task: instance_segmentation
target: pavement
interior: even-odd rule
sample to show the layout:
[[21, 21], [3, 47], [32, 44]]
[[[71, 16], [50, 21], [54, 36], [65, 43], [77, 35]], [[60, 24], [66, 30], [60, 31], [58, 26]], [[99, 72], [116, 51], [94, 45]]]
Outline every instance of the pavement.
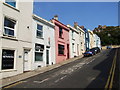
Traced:
[[1, 82], [0, 87], [1, 88], [6, 86], [17, 82], [31, 77], [35, 76], [39, 74], [42, 74], [43, 73], [51, 70], [57, 68], [61, 66], [69, 63], [79, 59], [83, 57], [83, 55], [73, 58], [68, 59], [60, 63], [52, 65], [45, 67], [40, 68], [36, 70], [31, 71], [20, 74], [14, 76], [1, 79], [0, 82]]

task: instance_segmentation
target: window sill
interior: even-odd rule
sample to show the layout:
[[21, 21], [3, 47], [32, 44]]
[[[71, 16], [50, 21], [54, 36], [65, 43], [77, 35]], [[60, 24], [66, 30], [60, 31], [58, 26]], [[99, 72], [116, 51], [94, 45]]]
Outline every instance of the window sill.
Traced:
[[5, 70], [1, 70], [0, 72], [2, 73], [3, 72], [7, 72], [18, 71], [15, 69], [7, 69]]
[[35, 61], [35, 63], [42, 62], [44, 61]]
[[17, 41], [19, 40], [15, 38], [17, 37], [11, 36], [4, 35], [4, 36], [1, 37], [3, 38], [13, 40]]
[[35, 37], [38, 39], [43, 39], [44, 41], [44, 38], [42, 37]]
[[59, 37], [61, 39], [65, 39], [63, 37]]
[[3, 4], [19, 12], [21, 11], [16, 8], [8, 4], [3, 2]]
[[65, 56], [67, 55], [59, 54], [57, 55], [60, 56]]
[[75, 39], [72, 38], [72, 40], [76, 41], [75, 40]]

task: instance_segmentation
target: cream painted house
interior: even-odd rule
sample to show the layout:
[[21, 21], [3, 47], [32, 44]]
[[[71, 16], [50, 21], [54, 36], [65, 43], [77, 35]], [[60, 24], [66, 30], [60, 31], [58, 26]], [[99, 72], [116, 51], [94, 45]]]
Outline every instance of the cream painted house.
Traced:
[[70, 58], [71, 58], [81, 55], [80, 46], [80, 40], [79, 31], [73, 27], [69, 25], [66, 26], [70, 29], [69, 33], [70, 47]]
[[81, 29], [78, 25], [77, 28], [78, 32], [79, 30], [80, 43], [80, 55], [83, 55], [81, 54], [85, 52], [85, 33], [83, 29]]
[[49, 21], [46, 20], [36, 15], [33, 15], [33, 21], [32, 19], [33, 24], [32, 29], [32, 37], [33, 35], [32, 39], [33, 37], [32, 42], [33, 42], [32, 44], [33, 54], [32, 69], [32, 70], [36, 69], [40, 67], [45, 67], [43, 66], [51, 65], [56, 63], [55, 58], [55, 33], [54, 29], [55, 25]]
[[31, 70], [32, 51], [32, 25], [31, 21], [32, 23], [33, 4], [32, 0], [31, 2], [23, 3], [25, 2], [20, 2], [20, 0], [16, 0], [13, 2], [7, 2], [7, 0], [3, 0], [1, 1], [0, 2], [0, 22], [1, 20], [0, 27], [0, 77], [1, 75], [0, 79], [16, 75], [24, 72], [25, 71]]

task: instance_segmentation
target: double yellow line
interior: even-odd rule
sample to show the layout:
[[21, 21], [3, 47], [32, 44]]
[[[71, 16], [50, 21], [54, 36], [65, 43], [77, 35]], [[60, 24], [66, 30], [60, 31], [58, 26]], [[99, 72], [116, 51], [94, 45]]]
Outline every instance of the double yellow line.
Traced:
[[113, 61], [112, 66], [110, 70], [110, 74], [109, 74], [107, 82], [105, 86], [105, 90], [111, 90], [113, 85], [113, 81], [115, 72], [116, 64], [117, 52], [117, 51], [116, 49], [115, 55]]

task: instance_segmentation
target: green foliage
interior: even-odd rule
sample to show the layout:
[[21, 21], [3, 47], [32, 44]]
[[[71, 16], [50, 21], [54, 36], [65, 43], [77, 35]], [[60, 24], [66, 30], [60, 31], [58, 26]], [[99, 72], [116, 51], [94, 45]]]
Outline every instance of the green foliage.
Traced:
[[[116, 26], [117, 27], [111, 26], [107, 26], [106, 29], [101, 30], [101, 32], [93, 32], [96, 34], [101, 38], [101, 42], [103, 46], [106, 45], [112, 45], [110, 44], [115, 45], [120, 45], [120, 27]], [[110, 35], [111, 36], [108, 35], [109, 33]]]

